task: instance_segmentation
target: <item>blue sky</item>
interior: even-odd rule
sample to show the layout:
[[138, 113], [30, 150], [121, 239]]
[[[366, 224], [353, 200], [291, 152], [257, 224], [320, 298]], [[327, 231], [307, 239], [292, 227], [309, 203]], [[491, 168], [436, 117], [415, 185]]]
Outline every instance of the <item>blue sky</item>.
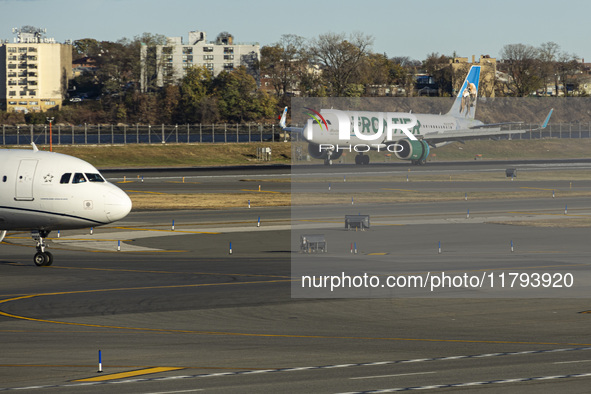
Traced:
[[100, 40], [115, 41], [123, 37], [132, 38], [145, 32], [170, 36], [182, 36], [186, 41], [189, 30], [205, 30], [212, 41], [220, 31], [228, 31], [240, 42], [258, 42], [262, 45], [268, 45], [278, 41], [282, 34], [296, 34], [310, 39], [326, 32], [345, 33], [359, 31], [374, 37], [373, 52], [385, 53], [390, 57], [405, 55], [420, 61], [433, 52], [467, 57], [483, 55], [497, 57], [504, 44], [522, 43], [536, 46], [549, 41], [555, 41], [564, 52], [585, 58], [585, 62], [591, 62], [591, 46], [588, 41], [588, 19], [591, 14], [591, 1], [587, 0], [486, 0], [356, 0], [304, 0], [288, 2], [265, 0], [237, 1], [143, 0], [0, 0], [0, 38], [13, 40], [12, 28], [26, 25], [47, 28], [47, 36], [62, 42], [67, 39], [94, 38]]

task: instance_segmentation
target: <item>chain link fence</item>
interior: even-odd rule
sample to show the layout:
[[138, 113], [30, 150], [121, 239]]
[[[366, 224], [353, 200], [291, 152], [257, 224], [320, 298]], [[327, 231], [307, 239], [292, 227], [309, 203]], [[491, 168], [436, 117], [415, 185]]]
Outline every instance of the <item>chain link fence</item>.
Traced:
[[[53, 134], [53, 144], [61, 145], [106, 144], [126, 144], [141, 143], [150, 144], [173, 143], [216, 143], [279, 142], [290, 138], [278, 126], [261, 124], [217, 125], [207, 124], [179, 125], [95, 125], [86, 124], [74, 126], [54, 125], [50, 133], [49, 125], [33, 125], [19, 126], [5, 125], [1, 126], [3, 145], [28, 145], [34, 142], [39, 145], [49, 145], [50, 134]], [[591, 122], [589, 123], [549, 124], [547, 128], [542, 130], [538, 129], [539, 125], [519, 125], [512, 128], [532, 129], [524, 133], [503, 135], [497, 138], [504, 139], [580, 138], [591, 138]], [[299, 140], [301, 136], [294, 134], [292, 139]]]
[[53, 144], [62, 145], [77, 145], [90, 144], [94, 145], [107, 144], [130, 144], [139, 143], [150, 144], [173, 143], [229, 143], [266, 142], [285, 141], [285, 136], [280, 128], [275, 125], [255, 124], [244, 124], [232, 125], [228, 124], [158, 125], [95, 125], [85, 124], [76, 126], [64, 125], [53, 125], [50, 130], [49, 125], [31, 125], [19, 126], [5, 125], [1, 126], [3, 145], [28, 145], [32, 142], [39, 145], [49, 145], [51, 134]]

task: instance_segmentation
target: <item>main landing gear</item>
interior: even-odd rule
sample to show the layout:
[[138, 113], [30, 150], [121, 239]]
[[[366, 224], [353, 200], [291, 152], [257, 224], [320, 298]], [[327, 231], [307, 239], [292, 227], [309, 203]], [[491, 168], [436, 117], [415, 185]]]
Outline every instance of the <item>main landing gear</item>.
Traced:
[[359, 153], [359, 154], [355, 156], [355, 164], [358, 165], [368, 165], [370, 161], [370, 159], [368, 155], [364, 155], [363, 153]]
[[50, 266], [53, 262], [53, 255], [49, 252], [45, 251], [46, 245], [44, 239], [49, 235], [50, 231], [42, 230], [38, 231], [32, 231], [31, 234], [32, 238], [37, 242], [37, 247], [36, 245], [37, 252], [34, 256], [34, 263], [38, 266]]

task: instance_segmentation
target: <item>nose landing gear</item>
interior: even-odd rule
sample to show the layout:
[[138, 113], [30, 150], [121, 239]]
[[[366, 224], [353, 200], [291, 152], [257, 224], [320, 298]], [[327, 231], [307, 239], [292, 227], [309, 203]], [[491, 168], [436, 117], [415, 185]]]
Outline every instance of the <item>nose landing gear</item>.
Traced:
[[37, 252], [34, 256], [34, 263], [38, 266], [50, 266], [53, 262], [53, 255], [49, 252], [45, 251], [46, 245], [44, 239], [49, 235], [50, 231], [41, 230], [39, 231], [32, 231], [31, 234], [32, 238], [37, 242], [36, 248]]

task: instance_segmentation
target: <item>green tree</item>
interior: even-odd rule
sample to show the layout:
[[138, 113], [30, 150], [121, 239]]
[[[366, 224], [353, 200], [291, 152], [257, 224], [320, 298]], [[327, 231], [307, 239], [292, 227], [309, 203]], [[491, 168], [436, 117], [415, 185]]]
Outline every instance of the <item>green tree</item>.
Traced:
[[275, 109], [276, 101], [271, 99], [266, 93], [257, 92], [256, 80], [247, 72], [246, 68], [242, 66], [231, 72], [221, 72], [215, 79], [213, 85], [213, 92], [217, 99], [220, 116], [225, 119], [232, 122], [239, 122], [257, 120], [272, 114]]
[[205, 104], [212, 86], [212, 74], [204, 67], [194, 67], [188, 69], [180, 84], [180, 112], [184, 121], [191, 123], [198, 123], [203, 121], [204, 109]]

